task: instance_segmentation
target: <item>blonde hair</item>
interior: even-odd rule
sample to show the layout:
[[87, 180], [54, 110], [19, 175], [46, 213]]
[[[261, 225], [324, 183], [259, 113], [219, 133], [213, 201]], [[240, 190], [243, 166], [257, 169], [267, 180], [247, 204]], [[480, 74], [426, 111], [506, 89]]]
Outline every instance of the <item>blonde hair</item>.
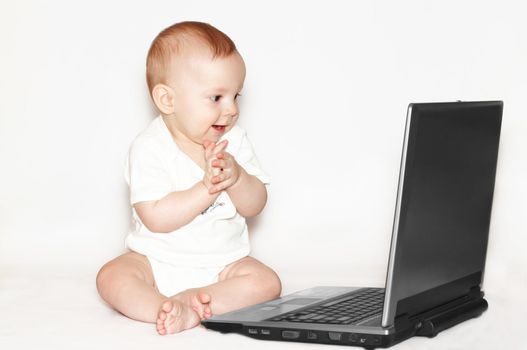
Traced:
[[153, 41], [148, 52], [146, 66], [146, 75], [148, 87], [151, 94], [153, 87], [160, 83], [166, 83], [165, 80], [166, 73], [171, 69], [171, 58], [175, 55], [179, 54], [193, 44], [191, 40], [196, 40], [210, 49], [212, 54], [212, 58], [222, 57], [226, 57], [236, 51], [236, 47], [233, 41], [225, 34], [209, 24], [201, 22], [186, 21], [175, 24], [161, 31]]

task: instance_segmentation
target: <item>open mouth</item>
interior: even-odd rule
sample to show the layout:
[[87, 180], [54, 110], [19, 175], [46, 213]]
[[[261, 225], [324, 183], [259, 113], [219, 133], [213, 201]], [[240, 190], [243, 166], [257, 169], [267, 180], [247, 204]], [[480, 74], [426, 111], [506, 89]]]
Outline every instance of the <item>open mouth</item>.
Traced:
[[212, 127], [216, 130], [220, 132], [224, 132], [226, 127], [226, 125], [213, 125]]

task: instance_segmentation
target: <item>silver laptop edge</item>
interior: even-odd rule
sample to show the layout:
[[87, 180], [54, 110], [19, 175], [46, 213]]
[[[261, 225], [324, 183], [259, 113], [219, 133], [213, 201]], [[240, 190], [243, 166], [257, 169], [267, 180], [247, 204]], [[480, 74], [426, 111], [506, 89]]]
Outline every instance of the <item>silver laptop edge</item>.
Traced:
[[406, 122], [404, 139], [400, 169], [396, 204], [392, 234], [391, 245], [388, 263], [388, 267], [385, 288], [385, 296], [381, 326], [386, 327], [391, 327], [394, 323], [396, 309], [396, 305], [393, 305], [392, 298], [392, 289], [395, 255], [397, 248], [397, 240], [399, 225], [400, 212], [405, 174], [407, 150], [411, 118], [413, 104], [410, 104], [408, 108]]

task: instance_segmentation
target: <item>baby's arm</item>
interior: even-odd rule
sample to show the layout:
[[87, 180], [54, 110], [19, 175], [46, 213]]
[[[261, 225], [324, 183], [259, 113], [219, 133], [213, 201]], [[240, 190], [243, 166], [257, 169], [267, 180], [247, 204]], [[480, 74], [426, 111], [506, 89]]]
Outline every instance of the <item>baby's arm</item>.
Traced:
[[230, 187], [226, 190], [240, 215], [247, 217], [257, 216], [263, 209], [267, 200], [267, 191], [265, 185], [256, 177], [247, 173], [242, 167], [238, 165], [240, 169], [240, 175], [237, 181]]
[[220, 191], [212, 193], [207, 190], [211, 186], [210, 179], [215, 175], [211, 173], [219, 173], [220, 169], [213, 169], [210, 165], [213, 155], [223, 150], [227, 145], [227, 141], [217, 144], [208, 142], [205, 150], [205, 154], [207, 163], [207, 167], [203, 181], [198, 182], [188, 190], [172, 192], [159, 200], [135, 203], [134, 207], [143, 224], [152, 232], [165, 233], [171, 232], [189, 223], [211, 205], [219, 195]]
[[188, 190], [172, 192], [159, 200], [154, 201], [140, 202], [133, 205], [139, 217], [143, 223], [151, 232], [168, 233], [173, 231], [189, 223], [213, 203], [219, 195], [219, 193], [210, 194], [203, 182], [201, 180]]

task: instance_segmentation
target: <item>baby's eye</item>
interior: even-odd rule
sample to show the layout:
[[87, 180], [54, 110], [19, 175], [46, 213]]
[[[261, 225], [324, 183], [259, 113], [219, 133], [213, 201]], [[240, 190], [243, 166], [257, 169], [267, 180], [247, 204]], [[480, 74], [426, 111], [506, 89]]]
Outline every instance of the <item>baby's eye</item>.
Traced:
[[221, 97], [221, 95], [215, 95], [210, 97], [211, 101], [216, 102], [218, 102]]
[[238, 93], [236, 94], [234, 99], [236, 100], [238, 97], [242, 96], [242, 95]]

